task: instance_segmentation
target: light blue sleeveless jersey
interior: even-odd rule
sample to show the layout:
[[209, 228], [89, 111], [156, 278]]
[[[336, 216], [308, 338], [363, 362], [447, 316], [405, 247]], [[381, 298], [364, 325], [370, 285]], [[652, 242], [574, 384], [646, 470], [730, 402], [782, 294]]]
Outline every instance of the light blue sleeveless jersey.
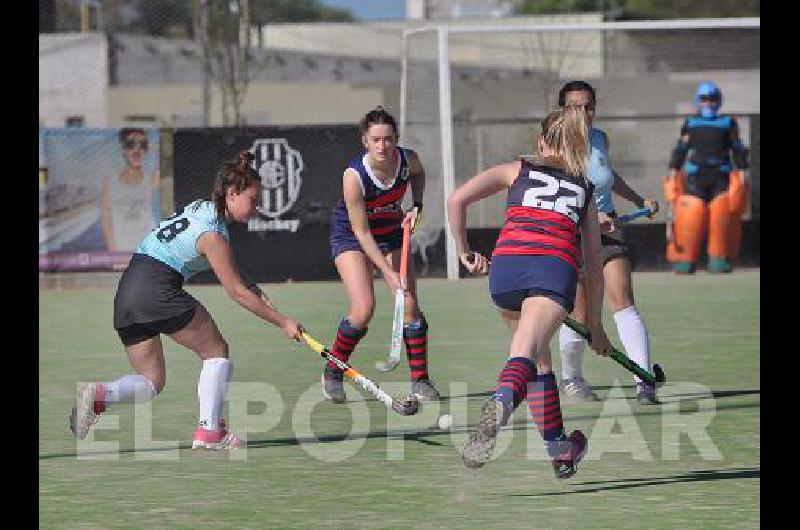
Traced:
[[150, 256], [166, 264], [181, 273], [185, 280], [196, 274], [210, 269], [210, 265], [205, 257], [200, 254], [196, 247], [196, 242], [201, 235], [210, 231], [219, 233], [229, 242], [229, 233], [226, 223], [218, 221], [214, 204], [210, 201], [204, 200], [198, 200], [193, 202], [163, 221], [154, 229], [150, 232], [140, 244], [136, 252]]
[[594, 196], [598, 211], [605, 213], [609, 213], [615, 210], [612, 199], [612, 190], [614, 179], [614, 174], [610, 162], [608, 154], [608, 140], [606, 135], [602, 130], [591, 127], [589, 133], [590, 151], [587, 170], [589, 179], [594, 185]]

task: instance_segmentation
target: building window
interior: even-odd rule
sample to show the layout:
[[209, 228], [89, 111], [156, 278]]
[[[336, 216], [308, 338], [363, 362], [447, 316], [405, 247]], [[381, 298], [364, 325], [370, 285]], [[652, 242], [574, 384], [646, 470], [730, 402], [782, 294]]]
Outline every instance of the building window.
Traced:
[[65, 120], [65, 127], [81, 127], [85, 126], [85, 116], [68, 116]]

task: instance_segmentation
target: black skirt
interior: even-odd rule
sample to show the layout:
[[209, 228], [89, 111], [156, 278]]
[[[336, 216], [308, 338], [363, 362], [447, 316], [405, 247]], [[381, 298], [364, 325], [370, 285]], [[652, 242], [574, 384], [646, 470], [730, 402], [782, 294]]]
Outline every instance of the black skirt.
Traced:
[[147, 324], [171, 319], [194, 311], [199, 302], [183, 289], [183, 278], [181, 274], [164, 263], [149, 256], [136, 253], [132, 258], [118, 285], [114, 301], [114, 327], [118, 330], [136, 324]]

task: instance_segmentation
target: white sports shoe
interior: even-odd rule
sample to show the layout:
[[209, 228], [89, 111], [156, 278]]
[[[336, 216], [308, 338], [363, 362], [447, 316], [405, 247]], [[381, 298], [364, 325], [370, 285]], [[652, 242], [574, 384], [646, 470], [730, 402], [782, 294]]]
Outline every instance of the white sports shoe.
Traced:
[[69, 420], [71, 432], [79, 439], [85, 438], [91, 426], [97, 422], [99, 415], [94, 412], [94, 403], [97, 397], [99, 383], [81, 383], [79, 388], [76, 406], [72, 410]]
[[235, 449], [242, 447], [242, 443], [239, 437], [227, 431], [224, 420], [220, 420], [218, 429], [213, 431], [208, 430], [198, 427], [195, 431], [192, 444], [192, 449], [222, 450]]
[[598, 396], [593, 391], [591, 387], [583, 377], [577, 377], [575, 378], [563, 381], [563, 389], [565, 396], [571, 401], [594, 402], [599, 400]]

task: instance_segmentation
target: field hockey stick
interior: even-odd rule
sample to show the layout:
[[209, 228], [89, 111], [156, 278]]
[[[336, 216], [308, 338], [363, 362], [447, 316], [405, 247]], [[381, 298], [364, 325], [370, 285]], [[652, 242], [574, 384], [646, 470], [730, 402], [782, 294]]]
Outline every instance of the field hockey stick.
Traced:
[[[653, 365], [653, 374], [642, 368], [623, 353], [618, 350], [612, 345], [611, 350], [608, 354], [611, 358], [630, 372], [638, 377], [651, 386], [661, 386], [666, 380], [664, 372], [658, 363]], [[588, 341], [591, 341], [590, 335], [588, 328], [568, 316], [564, 322], [565, 325], [580, 335]]]
[[404, 401], [397, 400], [383, 390], [376, 384], [367, 378], [347, 363], [337, 358], [322, 344], [309, 335], [305, 330], [301, 330], [301, 335], [306, 344], [313, 350], [318, 353], [327, 360], [335, 364], [348, 377], [388, 408], [399, 414], [406, 416], [414, 415], [419, 411], [420, 405], [418, 399], [414, 394], [409, 394]]
[[[611, 358], [632, 373], [647, 383], [653, 386], [661, 386], [665, 381], [665, 374], [659, 364], [653, 364], [654, 375], [640, 367], [623, 353], [612, 346], [612, 350], [608, 354]], [[590, 342], [590, 333], [586, 327], [569, 317], [567, 317], [563, 323]], [[466, 259], [472, 264], [475, 259], [475, 252], [473, 251]]]
[[629, 222], [638, 218], [645, 217], [652, 215], [653, 211], [649, 208], [643, 207], [623, 215], [621, 215], [613, 219], [614, 224], [624, 224]]
[[401, 286], [396, 290], [390, 349], [388, 358], [385, 362], [379, 361], [375, 363], [376, 369], [385, 372], [393, 370], [399, 363], [402, 344], [403, 321], [405, 305], [405, 293], [404, 286], [406, 282], [411, 228], [411, 224], [404, 221], [400, 267], [400, 276]]

